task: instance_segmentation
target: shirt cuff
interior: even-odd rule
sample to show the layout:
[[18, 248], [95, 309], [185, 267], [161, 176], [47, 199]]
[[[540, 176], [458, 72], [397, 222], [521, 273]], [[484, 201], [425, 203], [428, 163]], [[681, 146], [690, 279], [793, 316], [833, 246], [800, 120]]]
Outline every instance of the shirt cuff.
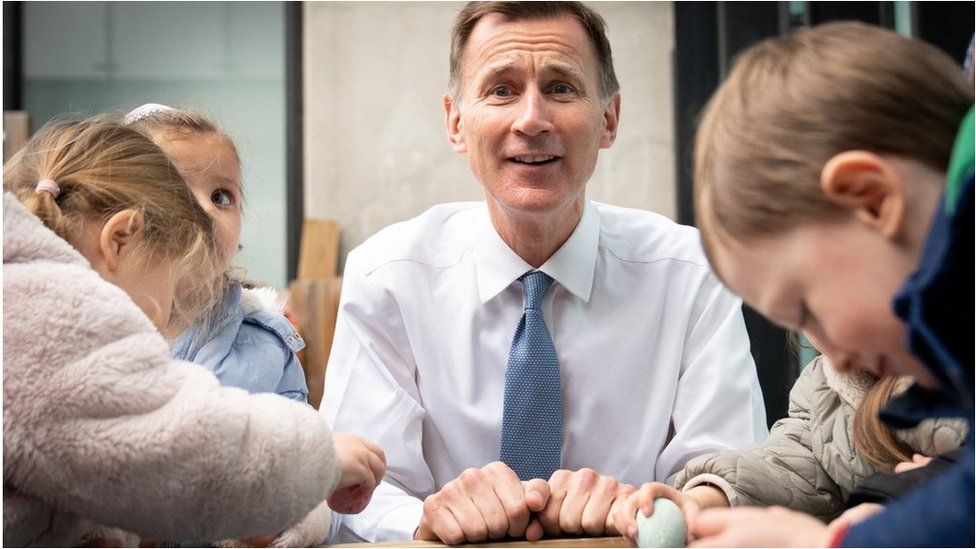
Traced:
[[710, 473], [704, 473], [696, 476], [687, 481], [681, 489], [682, 492], [686, 492], [697, 486], [704, 485], [710, 485], [714, 486], [722, 491], [729, 503], [730, 508], [738, 506], [737, 495], [730, 483], [720, 476]]
[[377, 528], [377, 539], [387, 541], [412, 541], [423, 514], [423, 501], [398, 506], [392, 509], [383, 516], [380, 522], [381, 526]]

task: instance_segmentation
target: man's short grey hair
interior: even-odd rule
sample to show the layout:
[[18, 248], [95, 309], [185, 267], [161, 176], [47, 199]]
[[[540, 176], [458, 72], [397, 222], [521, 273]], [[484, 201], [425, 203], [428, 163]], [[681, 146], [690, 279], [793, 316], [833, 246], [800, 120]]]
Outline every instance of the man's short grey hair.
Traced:
[[458, 104], [460, 99], [461, 61], [463, 51], [472, 31], [480, 19], [488, 14], [497, 13], [509, 21], [536, 19], [549, 19], [565, 14], [572, 15], [582, 24], [595, 48], [599, 64], [600, 80], [599, 94], [602, 101], [606, 102], [620, 87], [614, 71], [611, 48], [606, 35], [606, 25], [604, 20], [597, 12], [580, 2], [538, 1], [509, 1], [505, 2], [469, 2], [458, 14], [452, 32], [452, 43], [450, 57], [450, 69], [449, 92], [453, 100]]

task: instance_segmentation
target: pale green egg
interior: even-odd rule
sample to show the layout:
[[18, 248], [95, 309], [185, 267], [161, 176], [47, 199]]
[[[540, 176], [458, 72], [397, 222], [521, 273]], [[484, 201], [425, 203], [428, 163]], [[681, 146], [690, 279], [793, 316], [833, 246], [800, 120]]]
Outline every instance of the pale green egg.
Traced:
[[645, 517], [641, 510], [637, 511], [636, 519], [638, 528], [637, 542], [639, 547], [684, 547], [687, 533], [687, 529], [683, 514], [676, 504], [665, 498], [655, 498], [653, 506], [653, 511], [651, 517]]

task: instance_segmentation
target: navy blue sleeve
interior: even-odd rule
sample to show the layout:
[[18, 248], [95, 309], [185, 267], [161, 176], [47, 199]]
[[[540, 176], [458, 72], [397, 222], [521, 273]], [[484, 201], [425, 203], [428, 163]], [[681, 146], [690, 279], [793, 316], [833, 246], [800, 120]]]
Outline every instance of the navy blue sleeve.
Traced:
[[842, 540], [843, 547], [973, 547], [976, 543], [976, 534], [974, 528], [974, 456], [971, 434], [963, 449], [960, 462], [919, 489], [909, 493], [905, 498], [889, 505], [885, 511], [860, 524], [853, 526]]

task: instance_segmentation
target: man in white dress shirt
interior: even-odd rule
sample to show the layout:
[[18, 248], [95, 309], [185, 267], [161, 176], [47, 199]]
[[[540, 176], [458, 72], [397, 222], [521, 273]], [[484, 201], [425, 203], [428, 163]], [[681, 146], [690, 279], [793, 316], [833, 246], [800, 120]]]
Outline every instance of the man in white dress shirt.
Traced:
[[[449, 543], [515, 537], [615, 534], [609, 510], [642, 482], [668, 480], [691, 456], [760, 441], [767, 435], [761, 394], [738, 299], [726, 291], [709, 270], [695, 229], [678, 225], [657, 214], [589, 202], [584, 195], [600, 150], [614, 144], [620, 109], [620, 96], [601, 17], [582, 4], [553, 2], [469, 4], [458, 16], [452, 44], [450, 89], [444, 98], [448, 137], [455, 150], [468, 156], [472, 171], [484, 188], [485, 202], [438, 205], [411, 220], [383, 229], [348, 255], [338, 322], [325, 387], [322, 412], [335, 430], [357, 433], [378, 442], [387, 452], [388, 474], [363, 514], [343, 518], [341, 540], [439, 539]], [[538, 383], [555, 383], [555, 402], [515, 402], [527, 381], [505, 377], [526, 362], [546, 365], [556, 373]], [[521, 455], [500, 455], [506, 437], [559, 466], [543, 479], [512, 470]], [[521, 276], [538, 271], [545, 282], [538, 306], [529, 307], [529, 285]], [[554, 428], [515, 424], [519, 406], [529, 406], [525, 421], [555, 421]], [[534, 445], [524, 435], [545, 438], [553, 430], [557, 442]], [[541, 345], [550, 352], [537, 360], [525, 348]]]

